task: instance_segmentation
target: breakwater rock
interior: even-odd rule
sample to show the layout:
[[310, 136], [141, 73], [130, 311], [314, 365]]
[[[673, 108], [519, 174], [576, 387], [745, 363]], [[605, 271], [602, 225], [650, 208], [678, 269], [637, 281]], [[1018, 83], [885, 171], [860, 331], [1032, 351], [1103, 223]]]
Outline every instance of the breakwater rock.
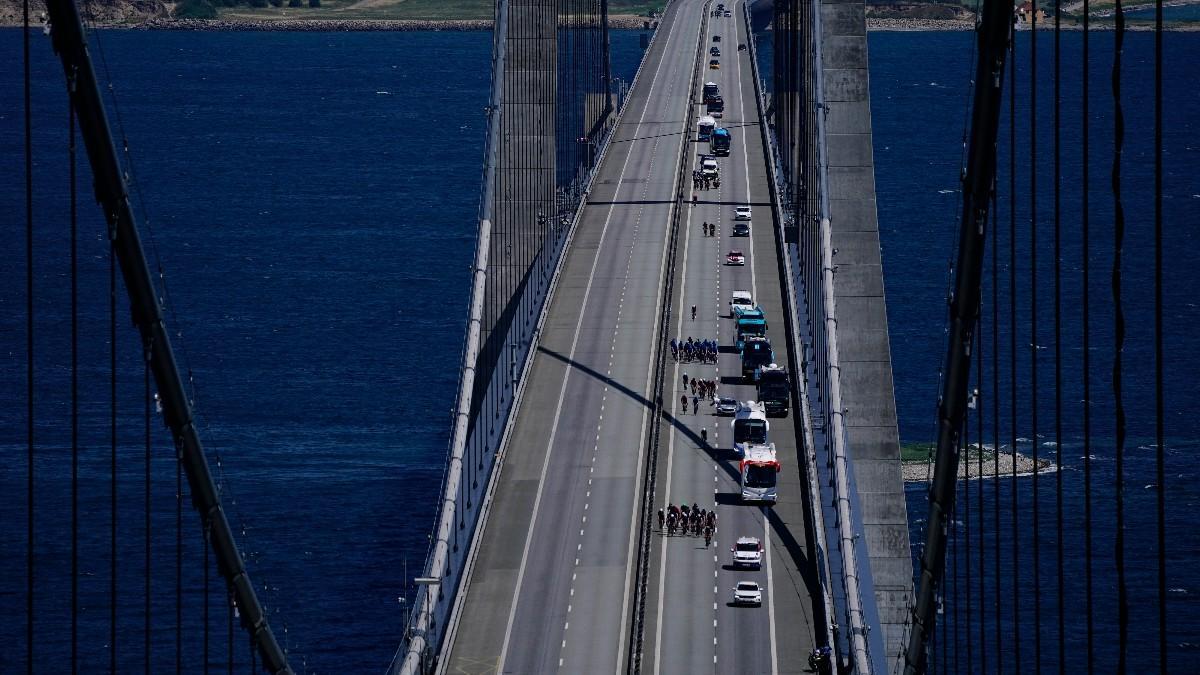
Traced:
[[907, 18], [877, 18], [867, 17], [867, 29], [874, 31], [972, 31], [975, 27], [974, 21], [961, 19], [929, 19]]

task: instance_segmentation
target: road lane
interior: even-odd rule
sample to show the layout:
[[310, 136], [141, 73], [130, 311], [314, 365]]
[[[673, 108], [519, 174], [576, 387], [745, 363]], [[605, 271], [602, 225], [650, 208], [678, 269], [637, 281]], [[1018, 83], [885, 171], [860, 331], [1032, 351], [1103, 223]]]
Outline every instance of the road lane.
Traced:
[[[810, 591], [798, 571], [807, 565], [795, 417], [771, 418], [770, 440], [775, 443], [784, 468], [780, 475], [780, 502], [771, 508], [740, 504], [737, 458], [733, 455], [730, 418], [715, 418], [707, 405], [700, 415], [682, 412], [682, 373], [720, 381], [718, 394], [744, 400], [755, 398], [754, 388], [740, 378], [740, 358], [732, 351], [734, 328], [726, 313], [732, 290], [750, 290], [767, 315], [776, 361], [787, 364], [782, 284], [777, 265], [765, 161], [762, 152], [748, 52], [737, 52], [737, 44], [748, 40], [740, 6], [732, 6], [733, 17], [710, 19], [705, 51], [716, 33], [721, 35], [721, 70], [705, 70], [703, 79], [718, 83], [726, 102], [725, 117], [717, 122], [734, 133], [730, 156], [720, 158], [721, 188], [698, 191], [698, 205], [690, 210], [677, 279], [678, 337], [718, 338], [724, 348], [715, 365], [680, 364], [672, 368], [671, 428], [656, 506], [701, 500], [701, 506], [718, 510], [718, 526], [713, 548], [704, 552], [702, 538], [661, 536], [652, 585], [657, 595], [653, 647], [655, 671], [666, 673], [717, 672], [795, 672], [806, 667], [806, 655], [813, 643]], [[738, 536], [759, 536], [766, 548], [762, 570], [733, 570], [729, 565], [731, 547]], [[742, 579], [758, 581], [764, 590], [764, 606], [756, 608], [732, 607], [729, 600], [734, 584]], [[732, 237], [733, 209], [736, 204], [754, 204], [751, 237]], [[724, 266], [724, 255], [734, 247], [746, 253], [747, 267]], [[718, 223], [718, 237], [702, 235], [703, 222]], [[707, 151], [707, 143], [694, 143], [693, 162]], [[693, 324], [689, 310], [694, 303], [699, 314]], [[702, 441], [701, 430], [708, 430], [708, 443]], [[703, 498], [709, 488], [714, 490], [712, 499]]]
[[616, 672], [623, 669], [635, 516], [649, 412], [653, 335], [660, 308], [661, 285], [677, 164], [687, 113], [687, 88], [698, 40], [700, 0], [685, 0], [674, 5], [664, 20], [583, 213], [542, 331], [523, 400], [506, 448], [491, 515], [479, 544], [458, 625], [444, 661], [447, 672]]

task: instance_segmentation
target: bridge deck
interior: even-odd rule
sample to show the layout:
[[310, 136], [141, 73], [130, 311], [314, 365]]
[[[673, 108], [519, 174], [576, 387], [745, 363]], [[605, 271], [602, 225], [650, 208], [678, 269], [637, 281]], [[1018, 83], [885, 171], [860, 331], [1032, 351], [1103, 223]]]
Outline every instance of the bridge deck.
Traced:
[[[645, 473], [656, 321], [662, 311], [661, 289], [681, 151], [687, 126], [699, 111], [687, 105], [697, 50], [703, 40], [705, 64], [712, 33], [724, 33], [722, 71], [704, 71], [695, 85], [714, 78], [727, 98], [725, 125], [735, 134], [731, 155], [721, 159], [722, 188], [701, 193], [702, 204], [682, 215], [674, 305], [678, 311], [697, 303], [700, 316], [679, 326], [679, 333], [731, 342], [732, 329], [722, 311], [733, 288], [752, 288], [773, 323], [771, 334], [781, 362], [784, 347], [781, 290], [748, 53], [735, 48], [747, 39], [739, 6], [731, 18], [713, 19], [702, 36], [703, 1], [681, 0], [665, 16], [585, 208], [548, 313], [519, 412], [506, 447], [490, 515], [481, 536], [456, 625], [449, 634], [443, 665], [447, 673], [620, 672], [625, 664], [633, 582], [638, 493]], [[778, 507], [768, 511], [736, 503], [736, 465], [727, 452], [697, 447], [699, 429], [706, 424], [715, 448], [729, 439], [727, 418], [682, 414], [678, 407], [680, 373], [714, 379], [715, 367], [669, 368], [665, 395], [670, 397], [659, 466], [658, 505], [667, 501], [719, 501], [718, 548], [705, 550], [702, 538], [655, 538], [647, 613], [645, 666], [668, 672], [751, 672], [798, 671], [811, 642], [811, 612], [803, 569], [805, 558], [800, 479], [792, 418], [772, 420], [772, 435], [784, 463]], [[757, 574], [724, 571], [733, 538], [753, 533], [768, 540], [770, 566]], [[769, 601], [756, 610], [726, 607], [734, 579], [768, 577]], [[729, 238], [735, 203], [755, 204], [753, 238]], [[747, 251], [748, 267], [722, 268], [720, 258], [734, 245]], [[739, 370], [736, 354], [722, 354], [719, 372], [732, 376]], [[723, 384], [721, 394], [753, 398], [750, 386]], [[700, 237], [700, 221], [718, 222], [718, 238]], [[657, 571], [670, 570], [665, 584]]]
[[[738, 460], [733, 452], [730, 418], [712, 416], [710, 407], [702, 403], [703, 414], [684, 413], [680, 407], [682, 375], [719, 380], [718, 395], [753, 401], [755, 388], [741, 381], [739, 356], [733, 351], [734, 329], [728, 305], [733, 290], [749, 290], [766, 314], [777, 363], [787, 365], [782, 280], [779, 271], [767, 167], [763, 152], [749, 52], [737, 52], [737, 44], [749, 41], [741, 6], [733, 6], [732, 17], [709, 20], [706, 45], [713, 45], [712, 35], [722, 35], [720, 70], [704, 70], [703, 79], [717, 83], [725, 99], [725, 117], [718, 122], [734, 134], [730, 156], [720, 159], [721, 188], [699, 192], [699, 204], [684, 215], [676, 280], [675, 335], [718, 339], [723, 348], [716, 365], [675, 364], [668, 367], [670, 432], [660, 453], [656, 508], [668, 503], [695, 502], [718, 511], [718, 526], [713, 547], [706, 549], [698, 537], [663, 537], [654, 550], [644, 663], [658, 673], [734, 672], [763, 673], [807, 671], [807, 654], [815, 639], [810, 584], [815, 584], [805, 541], [803, 480], [798, 449], [797, 415], [770, 418], [770, 436], [783, 466], [778, 485], [779, 501], [772, 509], [741, 505]], [[729, 549], [739, 536], [756, 536], [764, 543], [764, 563], [760, 572], [732, 569]], [[755, 580], [765, 589], [761, 608], [733, 607], [729, 598], [738, 580]], [[735, 205], [753, 205], [751, 237], [731, 237]], [[746, 267], [725, 266], [723, 257], [731, 249], [741, 250], [747, 257]], [[687, 161], [698, 163], [709, 144], [695, 142]], [[717, 237], [702, 236], [703, 222], [718, 223]], [[697, 320], [690, 319], [691, 305], [697, 305]], [[708, 430], [708, 443], [701, 438], [701, 429]]]

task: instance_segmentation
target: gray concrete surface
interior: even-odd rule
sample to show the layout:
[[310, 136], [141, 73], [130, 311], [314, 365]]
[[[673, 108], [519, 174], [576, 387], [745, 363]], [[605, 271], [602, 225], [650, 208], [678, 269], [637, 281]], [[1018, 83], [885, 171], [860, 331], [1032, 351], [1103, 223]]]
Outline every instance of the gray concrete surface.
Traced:
[[444, 651], [447, 673], [617, 672], [625, 667], [636, 495], [642, 480], [655, 320], [658, 315], [666, 240], [680, 145], [687, 114], [687, 90], [699, 35], [701, 0], [682, 0], [666, 16], [596, 182], [571, 247], [542, 332], [523, 401], [508, 443], [489, 520], [481, 538], [458, 627]]
[[847, 409], [847, 433], [867, 542], [876, 601], [883, 626], [888, 664], [903, 647], [908, 604], [911, 600], [913, 576], [903, 484], [900, 471], [898, 435], [875, 198], [866, 34], [863, 0], [821, 0], [822, 50], [827, 108], [826, 129], [832, 246], [838, 250], [835, 286], [843, 404]]
[[[715, 365], [668, 363], [668, 428], [660, 454], [656, 509], [670, 503], [695, 503], [718, 512], [718, 526], [713, 546], [706, 548], [702, 537], [654, 534], [644, 666], [651, 673], [751, 673], [804, 672], [813, 643], [811, 571], [805, 543], [801, 465], [795, 423], [799, 417], [771, 418], [770, 435], [782, 464], [777, 505], [768, 508], [741, 504], [737, 458], [732, 451], [731, 418], [713, 416], [711, 406], [703, 402], [700, 414], [681, 409], [682, 375], [719, 380], [718, 394], [745, 400], [755, 398], [754, 386], [741, 380], [739, 357], [732, 351], [734, 332], [727, 305], [732, 290], [750, 290], [766, 314], [777, 362], [786, 363], [785, 327], [782, 314], [783, 288], [776, 257], [766, 162], [763, 156], [749, 53], [737, 51], [737, 43], [748, 41], [741, 8], [729, 2], [734, 17], [709, 20], [707, 46], [712, 46], [712, 35], [722, 35], [719, 71], [706, 69], [701, 80], [718, 83], [726, 102], [725, 117], [718, 122], [734, 134], [730, 156], [719, 158], [721, 188], [698, 191], [698, 203], [684, 214], [677, 265], [674, 334], [680, 338], [717, 339], [725, 349]], [[756, 536], [763, 541], [767, 553], [761, 570], [734, 570], [729, 549], [739, 536]], [[729, 602], [734, 584], [741, 579], [758, 581], [765, 593], [763, 607], [735, 607]], [[749, 203], [755, 209], [749, 238], [731, 236], [734, 206]], [[725, 254], [734, 247], [747, 255], [747, 267], [724, 266]], [[696, 163], [709, 145], [693, 137], [689, 161]], [[718, 223], [717, 237], [704, 237], [703, 222]], [[691, 305], [697, 305], [697, 319], [691, 320]]]
[[[737, 44], [748, 40], [742, 12], [729, 1], [733, 17], [713, 18], [702, 37], [703, 2], [680, 0], [668, 11], [590, 196], [553, 298], [501, 469], [490, 517], [480, 540], [459, 623], [445, 651], [446, 673], [620, 672], [625, 668], [637, 501], [645, 458], [655, 321], [662, 311], [660, 293], [681, 143], [687, 142], [686, 162], [695, 163], [708, 146], [683, 135], [688, 121], [703, 112], [686, 104], [698, 41], [704, 39], [704, 65], [713, 34], [722, 34], [720, 71], [704, 69], [696, 84], [716, 80], [726, 99], [725, 125], [734, 135], [730, 157], [720, 158], [722, 188], [699, 192], [699, 204], [681, 213], [672, 328], [679, 337], [716, 338], [728, 349], [734, 340], [727, 302], [732, 289], [751, 289], [767, 314], [778, 362], [786, 363], [781, 283], [748, 52], [737, 52]], [[803, 672], [813, 643], [811, 570], [806, 549], [796, 414], [770, 420], [782, 467], [779, 502], [771, 509], [741, 504], [729, 423], [703, 404], [701, 415], [680, 410], [681, 375], [721, 380], [720, 394], [753, 399], [754, 386], [741, 382], [739, 357], [729, 350], [716, 365], [668, 364], [664, 394], [668, 411], [658, 463], [656, 506], [687, 501], [718, 510], [716, 542], [706, 549], [702, 537], [652, 535], [643, 669], [662, 673]], [[741, 535], [758, 536], [768, 548], [762, 571], [732, 571], [728, 548]], [[762, 608], [738, 608], [728, 604], [734, 583], [741, 579], [757, 579], [766, 592]], [[734, 205], [754, 204], [755, 214], [750, 238], [730, 237]], [[747, 254], [746, 268], [722, 265], [730, 247]], [[703, 221], [718, 223], [716, 238], [700, 234]]]

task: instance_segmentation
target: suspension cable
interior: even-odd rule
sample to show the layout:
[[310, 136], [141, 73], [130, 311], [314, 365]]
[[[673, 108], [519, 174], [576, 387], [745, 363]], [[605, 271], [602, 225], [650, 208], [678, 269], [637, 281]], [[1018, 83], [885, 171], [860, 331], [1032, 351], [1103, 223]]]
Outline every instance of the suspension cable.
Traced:
[[1041, 594], [1040, 559], [1039, 445], [1038, 430], [1038, 346], [1037, 297], [1038, 293], [1037, 274], [1037, 115], [1037, 0], [1032, 0], [1030, 21], [1029, 108], [1029, 176], [1030, 224], [1029, 241], [1030, 283], [1029, 287], [1030, 345], [1030, 428], [1032, 471], [1032, 552], [1034, 632], [1034, 670], [1039, 669], [1041, 662]]
[[[984, 387], [984, 331], [981, 325], [976, 332], [977, 347], [976, 352], [976, 385], [975, 389], [978, 456], [977, 483], [977, 526], [978, 532], [979, 592], [978, 604], [979, 612], [979, 641], [981, 672], [987, 672], [987, 643], [985, 632], [987, 612], [985, 608], [986, 588], [985, 548], [984, 501], [983, 487], [984, 481], [984, 421], [985, 415], [982, 394]], [[982, 305], [983, 294], [981, 287], [980, 296]]]
[[1080, 59], [1082, 90], [1081, 100], [1082, 172], [1081, 178], [1082, 200], [1081, 208], [1082, 284], [1081, 294], [1082, 322], [1082, 358], [1084, 490], [1084, 514], [1086, 613], [1087, 672], [1094, 672], [1095, 654], [1094, 623], [1093, 562], [1091, 482], [1092, 478], [1090, 351], [1090, 223], [1089, 204], [1090, 166], [1089, 83], [1090, 35], [1089, 26], [1090, 0], [1083, 0], [1082, 54]]
[[152, 547], [151, 499], [152, 495], [151, 484], [152, 453], [151, 430], [152, 399], [150, 353], [153, 348], [152, 344], [146, 346], [143, 363], [144, 433], [144, 477], [145, 483], [144, 506], [145, 529], [144, 538], [144, 640], [144, 672], [149, 675], [151, 659], [151, 579], [152, 563], [151, 559]]
[[1055, 0], [1054, 45], [1054, 126], [1053, 147], [1054, 257], [1054, 364], [1056, 475], [1056, 566], [1057, 654], [1059, 675], [1066, 674], [1064, 539], [1062, 424], [1062, 353], [1061, 240], [1061, 1]]
[[[973, 558], [971, 531], [971, 493], [970, 430], [972, 406], [969, 400], [963, 424], [963, 447], [965, 451], [959, 463], [965, 468], [965, 478], [963, 484], [963, 520], [964, 526], [963, 539], [965, 551], [964, 562], [965, 593], [960, 597], [965, 598], [965, 615], [966, 623], [964, 633], [966, 637], [966, 662], [968, 671], [973, 670], [974, 662], [972, 602], [973, 598], [971, 563]], [[962, 672], [958, 665], [957, 658], [958, 653], [956, 636], [956, 672]], [[976, 339], [972, 335], [972, 348]], [[975, 332], [978, 333], [978, 324]]]
[[1115, 0], [1116, 26], [1111, 74], [1111, 90], [1113, 98], [1113, 128], [1114, 142], [1111, 175], [1111, 186], [1114, 208], [1114, 232], [1111, 289], [1114, 306], [1113, 322], [1114, 335], [1112, 375], [1111, 383], [1114, 400], [1115, 432], [1115, 527], [1114, 555], [1117, 579], [1118, 613], [1118, 654], [1117, 673], [1122, 675], [1126, 671], [1129, 624], [1128, 593], [1125, 573], [1124, 516], [1124, 485], [1126, 430], [1126, 416], [1123, 398], [1123, 354], [1126, 332], [1122, 294], [1122, 259], [1125, 225], [1124, 209], [1122, 201], [1121, 164], [1124, 141], [1124, 118], [1121, 95], [1121, 73], [1125, 23], [1122, 0]]
[[1164, 393], [1163, 378], [1164, 370], [1162, 240], [1163, 230], [1163, 155], [1162, 122], [1163, 75], [1162, 70], [1163, 42], [1163, 1], [1155, 0], [1155, 85], [1154, 160], [1155, 164], [1154, 211], [1154, 268], [1155, 288], [1154, 292], [1155, 378], [1155, 465], [1157, 493], [1156, 497], [1158, 628], [1159, 669], [1162, 674], [1168, 672], [1167, 657], [1167, 629], [1166, 606], [1167, 600], [1166, 563], [1165, 464]]
[[77, 156], [74, 103], [74, 84], [72, 80], [68, 88], [68, 150], [70, 229], [71, 323], [71, 528], [71, 663], [72, 673], [78, 673], [79, 579], [79, 379], [78, 356], [78, 286], [77, 169]]
[[26, 557], [26, 671], [31, 674], [34, 669], [34, 633], [35, 607], [34, 596], [35, 562], [34, 549], [35, 544], [34, 493], [35, 488], [34, 411], [34, 316], [33, 253], [32, 124], [30, 52], [29, 0], [23, 0], [24, 127], [25, 190], [26, 204], [26, 350], [27, 368], [26, 376], [27, 452], [27, 501], [26, 506], [27, 528]]
[[991, 287], [992, 303], [991, 307], [992, 345], [992, 388], [993, 492], [993, 529], [994, 603], [995, 612], [993, 618], [997, 659], [997, 673], [1003, 673], [1002, 631], [1000, 618], [1002, 607], [1000, 564], [1002, 556], [1000, 526], [1000, 425], [999, 354], [1000, 350], [999, 333], [999, 294], [998, 252], [999, 246], [997, 209], [998, 201], [994, 186], [990, 193], [991, 249]]
[[1009, 224], [1008, 241], [1009, 263], [1008, 271], [1009, 327], [1009, 420], [1010, 424], [1011, 480], [1011, 547], [1013, 559], [1013, 576], [1010, 582], [1013, 617], [1014, 672], [1019, 675], [1021, 671], [1021, 634], [1020, 589], [1021, 565], [1020, 550], [1018, 464], [1019, 449], [1017, 442], [1019, 435], [1017, 423], [1018, 408], [1017, 307], [1016, 170], [1017, 139], [1016, 134], [1016, 86], [1017, 82], [1016, 61], [1016, 36], [1014, 31], [1011, 37], [1010, 79], [1014, 85], [1009, 90], [1009, 183], [1008, 206]]
[[182, 672], [183, 598], [182, 586], [183, 566], [183, 527], [182, 523], [183, 505], [183, 475], [182, 463], [177, 449], [175, 466], [176, 470], [175, 520], [175, 661], [177, 674]]
[[109, 585], [110, 603], [110, 636], [110, 673], [117, 673], [117, 631], [118, 597], [117, 593], [118, 577], [117, 563], [118, 497], [118, 444], [117, 337], [116, 323], [117, 305], [117, 283], [115, 243], [115, 236], [110, 225], [109, 258], [109, 332], [110, 356], [110, 506], [110, 574]]

